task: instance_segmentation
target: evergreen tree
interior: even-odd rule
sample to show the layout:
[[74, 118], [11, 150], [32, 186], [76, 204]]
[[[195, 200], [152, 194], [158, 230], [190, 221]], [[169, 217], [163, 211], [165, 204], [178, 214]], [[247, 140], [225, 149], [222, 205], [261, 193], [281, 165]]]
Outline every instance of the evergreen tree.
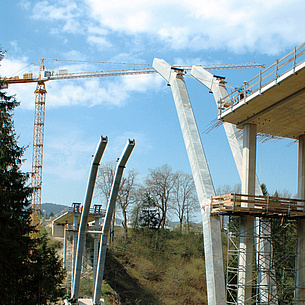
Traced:
[[[0, 79], [0, 197], [0, 304], [26, 304], [28, 305], [47, 304], [48, 301], [52, 301], [63, 295], [60, 285], [63, 279], [64, 273], [61, 266], [61, 262], [56, 254], [54, 249], [48, 244], [48, 240], [45, 235], [39, 237], [38, 229], [31, 226], [31, 216], [30, 201], [31, 189], [28, 185], [28, 181], [29, 175], [21, 172], [22, 158], [25, 148], [18, 145], [13, 122], [13, 112], [18, 103], [14, 96], [10, 96], [1, 90], [4, 81]], [[0, 47], [0, 62], [3, 58], [4, 54]]]
[[65, 289], [62, 285], [65, 275], [64, 270], [57, 254], [55, 245], [51, 245], [47, 233], [43, 233], [35, 239], [35, 246], [31, 254], [31, 262], [32, 262], [29, 275], [29, 285], [31, 288], [31, 298], [29, 304], [49, 304], [49, 302], [55, 302], [65, 297]]
[[145, 193], [141, 207], [140, 215], [139, 219], [140, 227], [142, 228], [153, 229], [157, 228], [159, 222], [158, 211], [155, 204], [154, 200], [151, 197], [149, 193]]
[[[20, 171], [20, 167], [22, 162], [21, 158], [25, 149], [18, 146], [12, 120], [12, 113], [14, 109], [18, 104], [13, 96], [9, 96], [0, 90], [0, 158], [0, 202], [1, 206], [0, 213], [0, 274], [0, 299], [3, 304], [15, 304], [25, 302], [22, 298], [27, 290], [27, 280], [29, 268], [29, 255], [32, 245], [32, 241], [29, 234], [34, 231], [30, 224], [30, 219], [29, 198], [31, 190], [27, 185], [28, 176]], [[0, 60], [4, 57], [4, 52], [0, 50]], [[0, 87], [4, 84], [1, 80]]]

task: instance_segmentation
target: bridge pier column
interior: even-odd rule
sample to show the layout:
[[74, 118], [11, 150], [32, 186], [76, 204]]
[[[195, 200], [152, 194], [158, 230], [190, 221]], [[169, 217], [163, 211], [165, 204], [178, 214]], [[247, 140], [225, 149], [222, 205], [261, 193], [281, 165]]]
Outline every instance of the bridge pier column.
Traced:
[[[240, 223], [239, 255], [238, 270], [238, 282], [237, 299], [238, 305], [244, 304], [246, 305], [251, 304], [252, 290], [253, 257], [254, 253], [254, 216], [241, 216]], [[256, 124], [245, 124], [243, 128], [243, 152], [242, 175], [242, 194], [249, 195], [255, 195], [255, 185], [256, 175], [255, 171], [256, 165]], [[247, 203], [243, 203], [245, 207], [251, 208], [253, 204]]]
[[[296, 283], [295, 298], [296, 304], [305, 304], [305, 219], [297, 219], [297, 245], [296, 268]], [[298, 165], [298, 198], [305, 200], [305, 134], [304, 134], [299, 137]]]

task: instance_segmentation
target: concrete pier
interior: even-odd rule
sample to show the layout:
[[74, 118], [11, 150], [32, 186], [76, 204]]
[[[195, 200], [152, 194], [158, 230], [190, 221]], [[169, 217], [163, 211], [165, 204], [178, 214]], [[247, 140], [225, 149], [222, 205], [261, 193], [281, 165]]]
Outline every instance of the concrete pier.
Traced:
[[[254, 216], [241, 216], [240, 221], [239, 257], [238, 268], [238, 282], [237, 297], [238, 305], [248, 305], [252, 304], [252, 286], [254, 247]], [[245, 124], [243, 130], [243, 151], [242, 174], [242, 194], [251, 195], [255, 195], [255, 185], [256, 175], [255, 171], [256, 165], [256, 124]], [[246, 207], [251, 208], [250, 202]]]
[[172, 67], [163, 60], [159, 59], [154, 59], [153, 66], [160, 75], [170, 84], [183, 136], [188, 156], [199, 201], [201, 208], [203, 225], [204, 245], [208, 303], [210, 305], [226, 305], [225, 285], [222, 244], [220, 219], [219, 215], [211, 216], [210, 211], [210, 199], [215, 193], [213, 184], [200, 137], [189, 97], [183, 76], [185, 71]]
[[[297, 219], [297, 246], [296, 269], [296, 285], [295, 296], [296, 304], [305, 304], [305, 268], [304, 264], [305, 264], [305, 219]], [[305, 133], [299, 137], [298, 163], [298, 199], [305, 199]]]

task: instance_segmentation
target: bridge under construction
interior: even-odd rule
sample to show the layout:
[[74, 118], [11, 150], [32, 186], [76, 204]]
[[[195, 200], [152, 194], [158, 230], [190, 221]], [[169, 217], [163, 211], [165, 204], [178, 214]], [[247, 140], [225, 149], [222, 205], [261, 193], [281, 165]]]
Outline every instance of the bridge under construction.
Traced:
[[[224, 78], [213, 75], [201, 66], [193, 66], [190, 74], [213, 93], [218, 111], [218, 118], [223, 124], [242, 184], [241, 193], [216, 195], [211, 176], [184, 79], [186, 72], [183, 68], [172, 67], [162, 59], [154, 59], [153, 68], [164, 78], [171, 88], [199, 200], [202, 215], [208, 303], [210, 305], [239, 304], [305, 304], [305, 123], [304, 119], [305, 111], [305, 44], [302, 44], [239, 88], [228, 94]], [[297, 198], [284, 198], [264, 196], [256, 174], [256, 139], [258, 133], [267, 137], [280, 137], [298, 140], [298, 151]], [[288, 223], [282, 230], [283, 235], [289, 224], [295, 225], [295, 246], [289, 255], [278, 258], [274, 253], [274, 237], [278, 232], [272, 231], [272, 222], [275, 218]], [[93, 300], [90, 304], [100, 305], [100, 287], [103, 276], [103, 265], [105, 261], [105, 250], [107, 246], [108, 210], [110, 215], [116, 198], [110, 198], [108, 204], [99, 252], [100, 267], [96, 271]], [[73, 267], [74, 272], [70, 304], [78, 304], [80, 267], [84, 242], [86, 218], [79, 227], [77, 252]], [[238, 224], [233, 232], [227, 232], [229, 242], [227, 258], [227, 267], [225, 273], [222, 239], [222, 216], [238, 217]], [[294, 282], [282, 283], [286, 275], [278, 276], [278, 267], [282, 266], [287, 257], [295, 259], [295, 267], [285, 271], [294, 278]], [[288, 300], [283, 297], [283, 290], [289, 291], [293, 298]], [[89, 206], [86, 200], [86, 211], [88, 217]], [[237, 136], [242, 130], [242, 137]]]
[[[293, 296], [292, 304], [305, 304], [305, 298], [305, 176], [305, 100], [305, 43], [291, 52], [234, 91], [229, 94], [223, 78], [213, 75], [202, 67], [193, 66], [190, 74], [212, 92], [219, 112], [218, 118], [223, 124], [242, 183], [242, 194], [228, 194], [224, 196], [215, 196], [214, 187], [184, 80], [185, 71], [176, 69], [160, 59], [155, 59], [153, 66], [171, 87], [188, 156], [202, 212], [206, 272], [208, 305], [233, 304], [285, 304], [287, 300], [281, 299], [282, 289], [286, 289], [276, 276], [278, 272], [276, 264], [282, 265], [281, 261], [276, 261], [273, 252], [273, 236], [277, 232], [272, 232], [271, 219], [276, 218], [292, 220], [296, 226], [295, 247], [295, 268], [291, 271], [294, 278], [294, 284], [289, 283]], [[256, 173], [256, 139], [258, 133], [271, 137], [284, 137], [298, 140], [299, 149], [298, 160], [298, 190], [297, 199], [268, 197], [263, 195]], [[229, 275], [232, 266], [227, 266], [227, 278], [225, 279], [222, 244], [221, 215], [239, 216], [239, 224], [233, 242], [235, 246], [230, 255], [230, 247], [228, 251], [228, 260], [237, 262], [234, 268], [235, 275]], [[242, 138], [237, 136], [242, 129]], [[288, 260], [284, 254], [282, 260]]]

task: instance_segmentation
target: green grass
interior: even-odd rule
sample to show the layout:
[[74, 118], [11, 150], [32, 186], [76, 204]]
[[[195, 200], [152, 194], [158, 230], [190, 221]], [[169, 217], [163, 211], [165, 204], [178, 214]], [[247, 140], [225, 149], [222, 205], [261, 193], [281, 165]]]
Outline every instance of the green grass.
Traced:
[[142, 304], [149, 305], [156, 305], [160, 304], [173, 305], [177, 304], [196, 305], [207, 304], [205, 288], [205, 268], [204, 263], [202, 234], [191, 233], [187, 234], [182, 234], [178, 232], [167, 232], [146, 231], [131, 231], [127, 240], [117, 231], [115, 241], [111, 246], [107, 254], [105, 270], [105, 278], [112, 289], [116, 291], [120, 303], [113, 304], [132, 305]]
[[[127, 240], [121, 230], [117, 228], [114, 241], [108, 248], [105, 265], [104, 280], [102, 284], [102, 295], [106, 305], [196, 305], [207, 304], [206, 292], [205, 290], [206, 284], [202, 233], [194, 232], [182, 234], [178, 231], [169, 232], [171, 231], [158, 232], [154, 230], [130, 230]], [[80, 297], [88, 298], [92, 298], [92, 271], [81, 279], [80, 293]]]

